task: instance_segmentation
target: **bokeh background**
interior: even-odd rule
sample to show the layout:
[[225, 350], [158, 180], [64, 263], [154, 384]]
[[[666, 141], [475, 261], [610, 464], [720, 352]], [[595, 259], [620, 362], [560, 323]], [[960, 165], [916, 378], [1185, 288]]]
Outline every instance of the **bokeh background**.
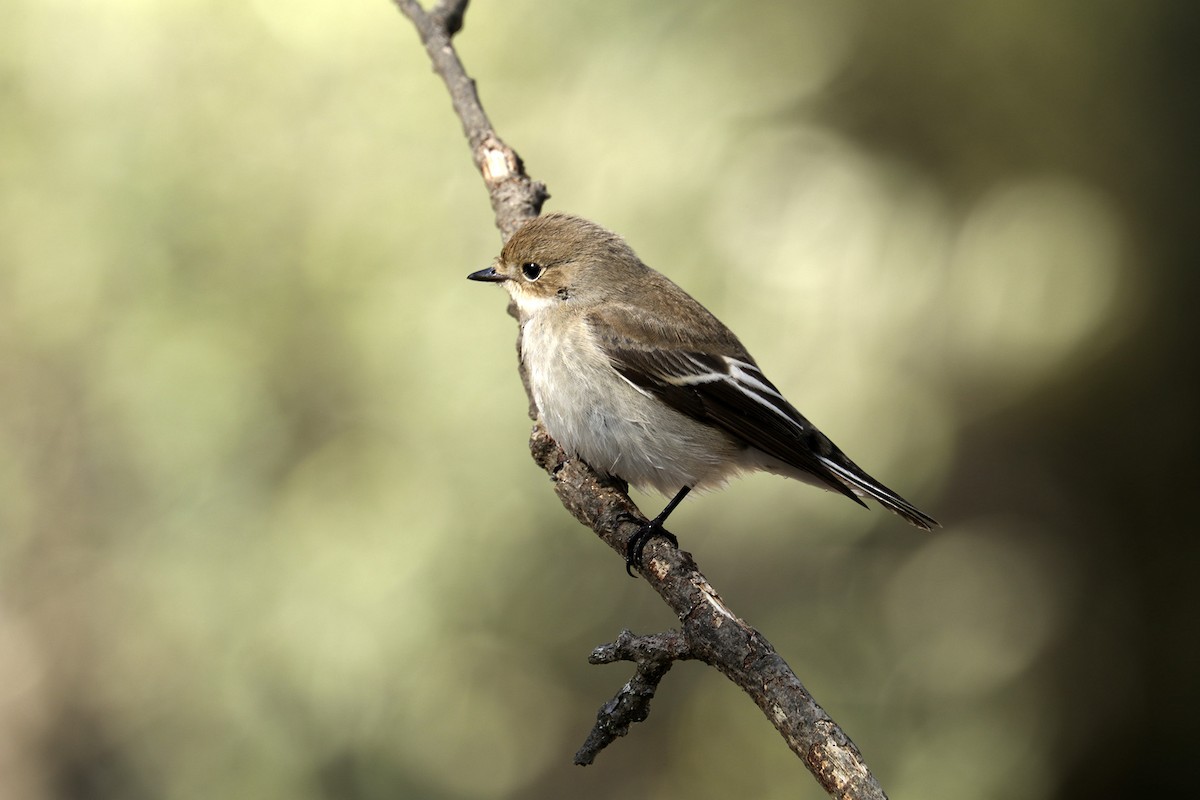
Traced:
[[[8, 0], [0, 29], [0, 794], [5, 800], [187, 798], [817, 798], [823, 794], [751, 703], [714, 671], [683, 663], [667, 677], [650, 719], [584, 770], [570, 764], [599, 707], [629, 675], [626, 667], [588, 667], [587, 653], [625, 627], [647, 633], [673, 625], [665, 606], [560, 505], [526, 451], [527, 422], [503, 292], [463, 280], [495, 255], [500, 241], [457, 122], [410, 25], [385, 1]], [[856, 741], [893, 799], [1175, 796], [1192, 788], [1197, 692], [1197, 394], [1196, 12], [1182, 2], [1054, 2], [554, 2], [476, 0], [458, 44], [496, 126], [553, 194], [547, 208], [577, 212], [622, 232], [646, 260], [684, 285], [734, 328], [781, 388], [859, 462], [945, 523], [935, 535], [782, 479], [759, 475], [684, 504], [672, 525], [731, 606], [765, 634]]]

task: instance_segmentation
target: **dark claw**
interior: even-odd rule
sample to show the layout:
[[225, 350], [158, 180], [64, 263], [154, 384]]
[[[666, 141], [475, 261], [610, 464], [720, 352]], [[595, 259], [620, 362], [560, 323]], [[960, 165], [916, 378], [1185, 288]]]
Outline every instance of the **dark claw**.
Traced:
[[678, 542], [677, 537], [665, 529], [657, 519], [643, 525], [630, 539], [627, 545], [626, 558], [626, 566], [627, 574], [631, 577], [636, 577], [633, 572], [634, 567], [641, 568], [643, 564], [643, 553], [646, 546], [653, 537], [659, 536], [667, 540], [673, 546], [678, 548]]
[[[643, 552], [649, 540], [655, 536], [661, 536], [670, 542], [678, 550], [678, 539], [663, 527], [665, 521], [682, 500], [690, 493], [691, 486], [684, 486], [670, 501], [662, 511], [651, 521], [642, 525], [636, 533], [629, 540], [626, 553], [626, 566], [627, 574], [634, 578], [633, 567], [642, 568]], [[636, 518], [626, 512], [622, 512], [621, 516], [632, 521], [637, 522]]]

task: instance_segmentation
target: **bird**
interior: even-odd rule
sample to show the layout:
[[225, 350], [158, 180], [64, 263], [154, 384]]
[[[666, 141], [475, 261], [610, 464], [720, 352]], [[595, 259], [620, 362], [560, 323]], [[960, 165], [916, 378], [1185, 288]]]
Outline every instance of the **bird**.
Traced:
[[595, 469], [643, 489], [654, 489], [671, 498], [665, 508], [630, 538], [625, 553], [627, 573], [642, 566], [644, 547], [656, 535], [678, 546], [678, 539], [663, 526], [669, 516], [691, 491], [718, 488], [740, 473], [767, 471], [842, 494], [865, 508], [868, 497], [920, 529], [931, 530], [940, 524], [858, 466], [784, 397], [733, 333], [706, 308], [663, 274], [647, 266], [621, 236], [581, 217], [554, 212], [529, 220], [511, 236], [491, 265], [466, 276], [474, 281], [502, 284], [514, 303], [521, 328], [520, 353], [540, 420], [551, 437], [567, 452]]

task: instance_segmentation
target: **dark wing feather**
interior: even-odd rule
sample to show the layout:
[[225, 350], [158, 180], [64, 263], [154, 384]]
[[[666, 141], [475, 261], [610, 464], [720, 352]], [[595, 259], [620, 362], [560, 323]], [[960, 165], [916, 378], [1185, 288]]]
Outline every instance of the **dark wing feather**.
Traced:
[[823, 484], [865, 506], [861, 499], [823, 463], [822, 458], [849, 461], [833, 443], [802, 416], [761, 373], [754, 362], [734, 338], [729, 355], [690, 349], [651, 349], [636, 340], [615, 337], [601, 343], [614, 369], [633, 385], [653, 395], [681, 413], [726, 432], [735, 438], [790, 466], [813, 475]]

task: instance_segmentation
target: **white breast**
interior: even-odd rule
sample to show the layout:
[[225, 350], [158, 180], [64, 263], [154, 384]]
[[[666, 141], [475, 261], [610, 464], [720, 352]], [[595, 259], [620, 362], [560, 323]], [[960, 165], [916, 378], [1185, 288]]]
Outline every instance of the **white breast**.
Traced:
[[653, 488], [672, 495], [685, 485], [700, 488], [719, 484], [736, 472], [744, 450], [718, 430], [690, 419], [630, 384], [613, 369], [583, 318], [546, 308], [528, 318], [523, 326], [522, 355], [527, 368], [535, 401], [548, 432], [568, 452], [578, 456], [597, 469], [619, 477], [636, 486]]

